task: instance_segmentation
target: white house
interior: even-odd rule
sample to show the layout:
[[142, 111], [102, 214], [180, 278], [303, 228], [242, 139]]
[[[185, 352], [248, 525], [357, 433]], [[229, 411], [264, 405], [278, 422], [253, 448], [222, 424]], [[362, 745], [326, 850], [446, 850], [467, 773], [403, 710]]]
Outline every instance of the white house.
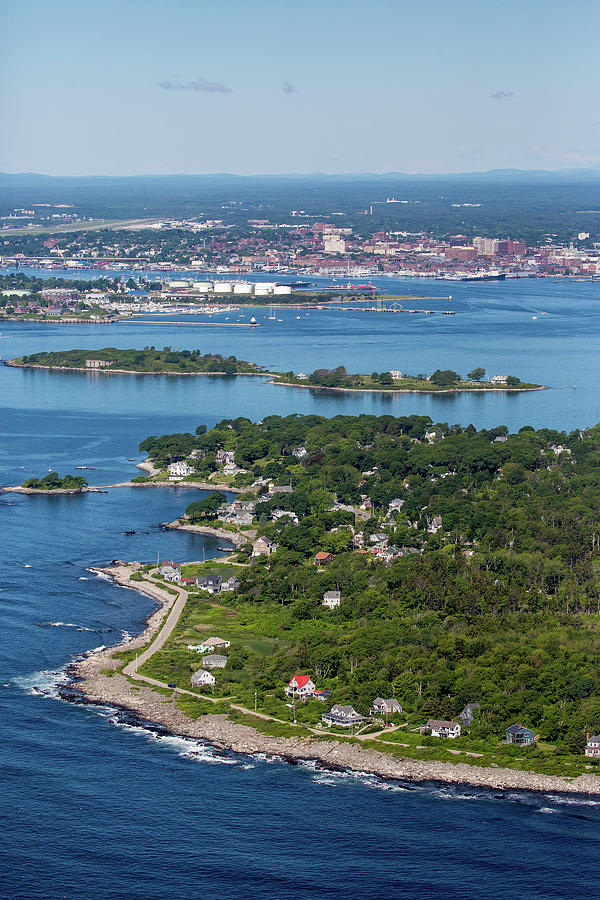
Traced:
[[432, 737], [436, 737], [453, 739], [459, 737], [461, 733], [461, 727], [459, 723], [454, 721], [440, 720], [436, 720], [430, 719], [426, 724], [425, 728], [430, 731]]
[[331, 590], [326, 592], [323, 597], [322, 605], [323, 605], [331, 609], [337, 608], [341, 602], [341, 592], [337, 590]]
[[388, 509], [390, 513], [400, 510], [404, 504], [405, 500], [400, 498], [396, 498], [391, 500], [388, 506]]
[[191, 680], [192, 685], [196, 687], [214, 686], [216, 682], [215, 676], [201, 668], [192, 675]]
[[329, 712], [322, 715], [322, 721], [329, 726], [334, 725], [342, 727], [350, 727], [361, 724], [367, 719], [355, 711], [351, 705], [345, 705], [335, 704]]
[[308, 675], [295, 675], [289, 682], [285, 690], [285, 694], [289, 697], [294, 697], [300, 699], [306, 699], [312, 695], [316, 687]]
[[201, 644], [197, 645], [200, 652], [206, 652], [213, 651], [217, 649], [225, 649], [230, 647], [230, 641], [214, 636], [206, 639]]
[[166, 580], [172, 582], [179, 582], [181, 579], [181, 565], [171, 562], [164, 561], [159, 568], [159, 574]]
[[600, 735], [592, 735], [588, 734], [586, 743], [585, 754], [586, 757], [600, 757]]
[[494, 375], [491, 379], [491, 383], [496, 384], [506, 384], [507, 382], [507, 375], [497, 374], [498, 375]]
[[428, 532], [432, 534], [437, 533], [442, 527], [442, 516], [434, 516], [428, 523]]
[[170, 478], [182, 478], [193, 474], [194, 470], [188, 463], [183, 460], [169, 464], [167, 468]]
[[289, 517], [293, 524], [297, 525], [299, 521], [297, 514], [295, 512], [281, 509], [276, 509], [271, 512], [271, 518], [274, 522], [284, 517]]

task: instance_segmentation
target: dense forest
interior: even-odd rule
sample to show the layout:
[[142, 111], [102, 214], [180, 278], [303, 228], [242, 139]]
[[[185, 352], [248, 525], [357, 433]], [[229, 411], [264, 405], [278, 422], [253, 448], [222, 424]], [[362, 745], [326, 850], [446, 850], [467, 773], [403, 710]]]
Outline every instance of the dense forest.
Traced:
[[[271, 538], [279, 546], [275, 553], [240, 571], [241, 586], [229, 603], [264, 609], [265, 623], [276, 609], [274, 632], [285, 635], [285, 644], [269, 655], [245, 650], [243, 666], [260, 688], [277, 685], [293, 671], [309, 671], [334, 692], [337, 702], [351, 702], [364, 711], [374, 696], [395, 694], [408, 712], [438, 716], [456, 716], [466, 702], [477, 701], [483, 705], [476, 727], [481, 735], [494, 733], [517, 720], [534, 727], [543, 739], [580, 753], [586, 731], [600, 730], [600, 427], [568, 433], [525, 427], [510, 436], [504, 426], [488, 430], [436, 424], [424, 416], [334, 416], [286, 416], [269, 416], [255, 425], [245, 418], [224, 420], [209, 431], [149, 438], [139, 446], [157, 460], [183, 458], [195, 450], [194, 466], [206, 472], [215, 468], [215, 452], [221, 448], [235, 450], [235, 461], [249, 472], [237, 477], [240, 485], [258, 481], [257, 524], [257, 533]], [[332, 613], [321, 605], [324, 590], [340, 589], [343, 603]], [[327, 551], [334, 557], [322, 569], [313, 563], [317, 551]], [[268, 481], [294, 488], [284, 495], [268, 494]], [[300, 522], [270, 516], [277, 507], [296, 513]], [[377, 544], [390, 547], [389, 555], [373, 553]], [[300, 448], [307, 452], [299, 458], [291, 452]]]
[[132, 349], [104, 348], [97, 350], [73, 350], [50, 352], [41, 352], [21, 357], [20, 362], [26, 366], [45, 366], [51, 368], [86, 368], [86, 360], [98, 360], [110, 364], [107, 368], [150, 374], [166, 372], [176, 374], [210, 373], [232, 375], [239, 373], [260, 374], [262, 369], [253, 363], [238, 359], [234, 356], [224, 357], [219, 354], [201, 354], [201, 350], [173, 350], [168, 346], [160, 350], [154, 347], [147, 347], [142, 350]]

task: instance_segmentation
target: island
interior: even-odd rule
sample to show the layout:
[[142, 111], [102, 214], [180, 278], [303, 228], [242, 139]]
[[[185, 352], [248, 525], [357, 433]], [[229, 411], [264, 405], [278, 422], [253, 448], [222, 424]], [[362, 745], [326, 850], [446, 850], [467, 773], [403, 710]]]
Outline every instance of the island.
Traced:
[[144, 350], [108, 348], [97, 350], [72, 350], [36, 353], [6, 361], [6, 365], [17, 367], [127, 374], [176, 375], [261, 375], [269, 379], [266, 383], [302, 388], [345, 391], [431, 393], [473, 391], [529, 391], [546, 389], [543, 385], [525, 382], [515, 375], [495, 375], [488, 379], [485, 367], [476, 367], [465, 378], [451, 369], [437, 369], [431, 374], [409, 375], [396, 370], [363, 374], [351, 374], [341, 365], [333, 369], [319, 368], [310, 374], [289, 372], [281, 373], [268, 371], [264, 366], [231, 356], [225, 358], [220, 354], [203, 354], [198, 350], [173, 350], [168, 346], [161, 350], [147, 346]]
[[7, 365], [21, 367], [100, 372], [105, 373], [134, 373], [158, 375], [261, 375], [265, 373], [261, 367], [253, 363], [238, 359], [234, 356], [224, 357], [220, 354], [203, 354], [198, 350], [173, 350], [169, 346], [162, 349], [147, 347], [142, 350], [114, 348], [110, 347], [97, 350], [71, 350], [51, 352], [40, 352], [7, 361]]
[[317, 388], [327, 390], [349, 391], [429, 393], [473, 391], [522, 391], [541, 390], [545, 387], [538, 384], [522, 382], [516, 375], [497, 375], [488, 380], [484, 380], [487, 371], [482, 367], [475, 368], [465, 379], [453, 370], [447, 369], [442, 370], [438, 369], [428, 376], [424, 374], [410, 375], [395, 370], [368, 374], [352, 374], [347, 372], [343, 365], [332, 369], [322, 368], [316, 370], [311, 374], [288, 372], [275, 375], [269, 383], [304, 388]]
[[142, 636], [76, 662], [69, 692], [127, 708], [178, 733], [202, 737], [243, 752], [277, 753], [404, 779], [456, 781], [491, 787], [600, 793], [600, 685], [597, 662], [600, 646], [600, 426], [569, 433], [526, 427], [511, 435], [504, 426], [488, 429], [433, 423], [428, 416], [270, 416], [257, 423], [241, 416], [189, 435], [152, 436], [141, 443], [159, 468], [167, 460], [202, 467], [222, 480], [225, 467], [237, 465], [247, 489], [232, 500], [219, 490], [189, 504], [172, 527], [218, 527], [237, 537], [236, 547], [221, 558], [204, 561], [117, 564], [101, 570], [120, 584], [144, 592], [159, 604]]
[[23, 484], [16, 488], [3, 488], [3, 490], [18, 490], [29, 493], [82, 493], [88, 486], [88, 481], [82, 476], [77, 476], [69, 474], [62, 477], [56, 472], [51, 471], [46, 475], [39, 478], [32, 477], [26, 480]]

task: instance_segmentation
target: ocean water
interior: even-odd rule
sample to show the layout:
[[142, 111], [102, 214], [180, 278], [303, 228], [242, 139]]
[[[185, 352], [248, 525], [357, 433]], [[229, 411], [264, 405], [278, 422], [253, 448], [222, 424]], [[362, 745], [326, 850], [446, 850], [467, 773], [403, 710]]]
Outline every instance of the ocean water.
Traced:
[[[159, 530], [159, 522], [172, 519], [202, 492], [171, 487], [162, 489], [119, 489], [76, 497], [30, 497], [0, 493], [0, 828], [0, 895], [13, 898], [207, 898], [414, 897], [491, 898], [515, 892], [533, 898], [570, 897], [596, 891], [600, 822], [600, 799], [396, 783], [366, 775], [329, 772], [315, 766], [218, 752], [202, 742], [173, 737], [107, 707], [73, 705], [60, 699], [57, 689], [66, 666], [79, 654], [139, 632], [152, 601], [91, 574], [87, 568], [116, 558], [152, 560], [158, 555], [183, 560], [219, 555], [214, 539]], [[200, 327], [191, 323], [105, 326], [0, 324], [0, 356], [78, 346], [199, 346], [286, 369], [345, 363], [349, 369], [381, 370], [392, 365], [414, 372], [447, 365], [463, 371], [479, 363], [549, 384], [552, 390], [529, 395], [441, 398], [325, 394], [265, 386], [260, 379], [104, 377], [0, 369], [0, 484], [12, 484], [52, 467], [64, 472], [79, 464], [91, 483], [112, 483], [136, 474], [137, 443], [148, 434], [184, 430], [240, 414], [256, 419], [270, 412], [428, 412], [435, 420], [574, 428], [600, 420], [597, 395], [599, 337], [598, 284], [531, 281], [494, 285], [452, 285], [456, 317], [426, 317], [395, 314], [279, 311], [275, 321], [259, 317], [261, 329]], [[448, 293], [446, 284], [417, 282], [420, 294]], [[534, 309], [549, 314], [533, 321]]]

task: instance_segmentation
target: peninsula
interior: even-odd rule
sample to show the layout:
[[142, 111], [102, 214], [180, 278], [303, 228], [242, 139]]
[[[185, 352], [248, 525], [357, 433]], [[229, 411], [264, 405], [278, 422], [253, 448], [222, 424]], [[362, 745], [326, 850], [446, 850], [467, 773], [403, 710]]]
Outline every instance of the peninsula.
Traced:
[[135, 642], [94, 654], [75, 667], [86, 697], [125, 706], [180, 733], [202, 736], [237, 749], [308, 757], [399, 778], [456, 780], [480, 785], [600, 793], [597, 776], [600, 722], [598, 567], [600, 426], [571, 434], [527, 427], [512, 435], [503, 427], [482, 430], [433, 423], [425, 416], [291, 416], [254, 423], [243, 417], [224, 420], [208, 431], [200, 425], [196, 434], [153, 436], [141, 443], [158, 468], [183, 464], [209, 480], [235, 467], [239, 495], [231, 502], [218, 491], [188, 505], [174, 527], [223, 530], [236, 546], [225, 558], [203, 562], [124, 565], [106, 570], [117, 582], [152, 595], [164, 608]]

